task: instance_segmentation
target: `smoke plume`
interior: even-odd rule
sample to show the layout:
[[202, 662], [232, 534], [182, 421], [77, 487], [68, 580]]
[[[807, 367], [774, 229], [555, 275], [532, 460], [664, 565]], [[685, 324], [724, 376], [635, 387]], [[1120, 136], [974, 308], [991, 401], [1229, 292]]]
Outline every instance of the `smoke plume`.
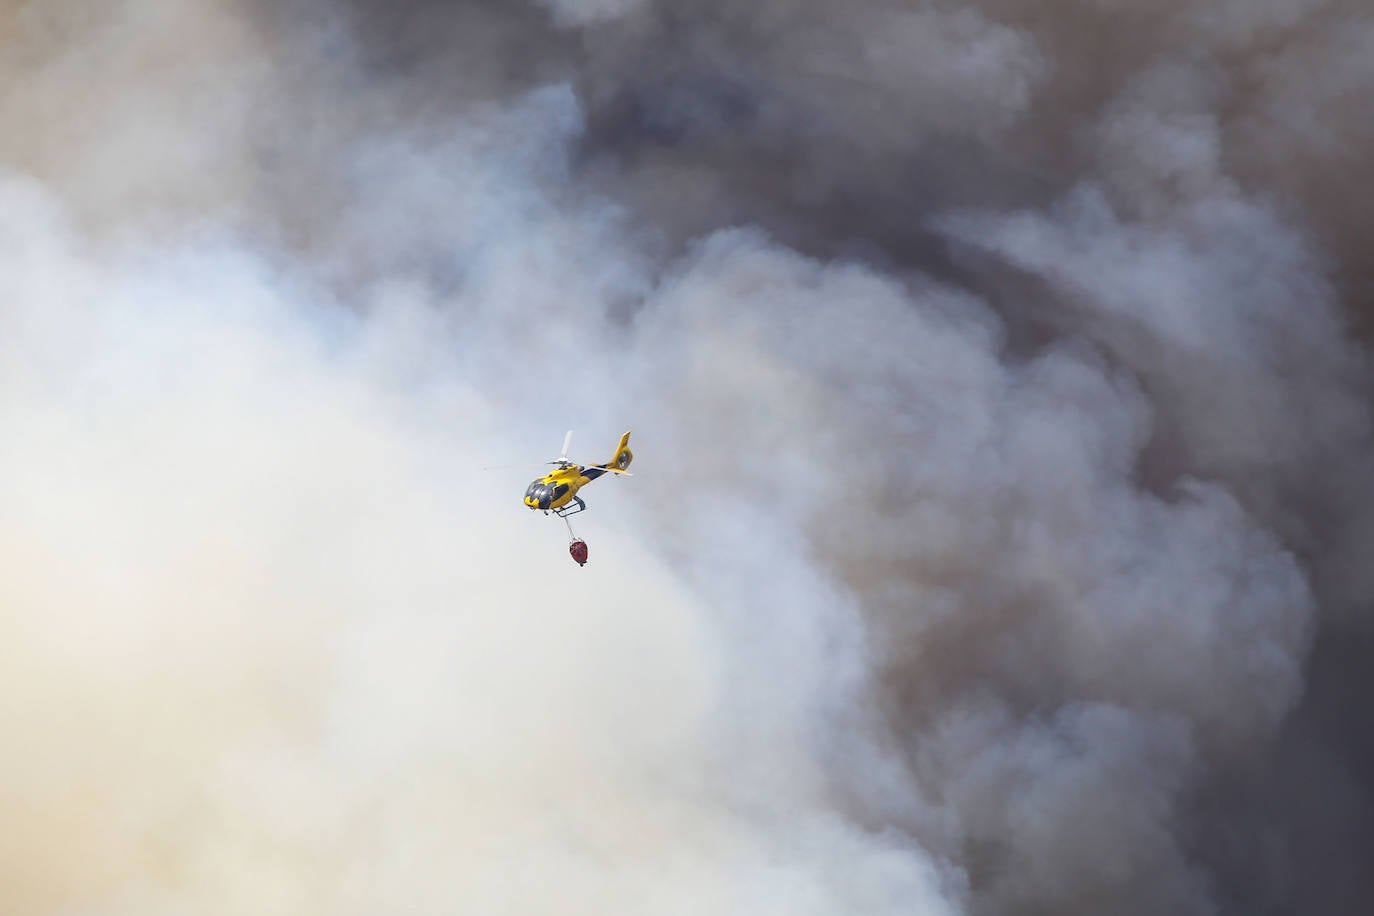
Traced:
[[[1374, 843], [1374, 735], [1359, 703], [1370, 684], [1374, 463], [1369, 368], [1374, 19], [1356, 0], [829, 2], [211, 0], [2, 3], [0, 11], [0, 515], [0, 723], [9, 742], [0, 770], [0, 909], [8, 914], [721, 913], [769, 914], [1364, 913], [1374, 895], [1363, 852]], [[519, 505], [530, 471], [483, 466], [548, 459], [571, 426], [575, 459], [599, 463], [632, 427], [636, 477], [595, 483], [574, 526], [592, 547], [586, 569], [563, 557], [564, 526]]]

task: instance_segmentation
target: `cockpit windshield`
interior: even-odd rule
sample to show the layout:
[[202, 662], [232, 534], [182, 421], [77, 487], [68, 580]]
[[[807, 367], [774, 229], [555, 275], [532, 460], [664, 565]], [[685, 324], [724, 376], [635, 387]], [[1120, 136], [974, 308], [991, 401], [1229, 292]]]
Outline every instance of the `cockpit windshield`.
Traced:
[[567, 482], [551, 483], [542, 478], [536, 480], [530, 484], [525, 493], [525, 503], [532, 508], [549, 509], [552, 505], [565, 497], [571, 488]]

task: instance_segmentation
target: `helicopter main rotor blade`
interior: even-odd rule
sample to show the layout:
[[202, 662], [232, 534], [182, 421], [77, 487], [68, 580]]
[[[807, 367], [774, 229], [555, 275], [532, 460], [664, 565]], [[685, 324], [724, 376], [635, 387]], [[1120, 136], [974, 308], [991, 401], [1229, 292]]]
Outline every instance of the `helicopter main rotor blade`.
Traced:
[[568, 430], [564, 440], [559, 460], [563, 461], [567, 461], [567, 457], [571, 441], [573, 434], [573, 430]]

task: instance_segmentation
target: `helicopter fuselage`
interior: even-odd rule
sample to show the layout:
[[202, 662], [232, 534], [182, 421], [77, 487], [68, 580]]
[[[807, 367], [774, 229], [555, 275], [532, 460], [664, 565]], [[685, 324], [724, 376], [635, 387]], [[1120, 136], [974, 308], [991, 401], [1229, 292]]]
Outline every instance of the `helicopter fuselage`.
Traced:
[[573, 502], [579, 489], [594, 480], [607, 473], [607, 468], [592, 466], [588, 467], [571, 464], [534, 480], [526, 490], [524, 500], [526, 507], [548, 511], [559, 510]]

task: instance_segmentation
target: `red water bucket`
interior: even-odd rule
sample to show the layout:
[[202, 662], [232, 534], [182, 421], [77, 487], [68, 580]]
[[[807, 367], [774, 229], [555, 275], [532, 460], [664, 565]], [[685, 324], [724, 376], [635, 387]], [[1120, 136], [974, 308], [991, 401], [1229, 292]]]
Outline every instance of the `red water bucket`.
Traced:
[[586, 542], [580, 539], [574, 539], [569, 546], [569, 552], [571, 557], [581, 566], [585, 565], [587, 561], [589, 552]]

